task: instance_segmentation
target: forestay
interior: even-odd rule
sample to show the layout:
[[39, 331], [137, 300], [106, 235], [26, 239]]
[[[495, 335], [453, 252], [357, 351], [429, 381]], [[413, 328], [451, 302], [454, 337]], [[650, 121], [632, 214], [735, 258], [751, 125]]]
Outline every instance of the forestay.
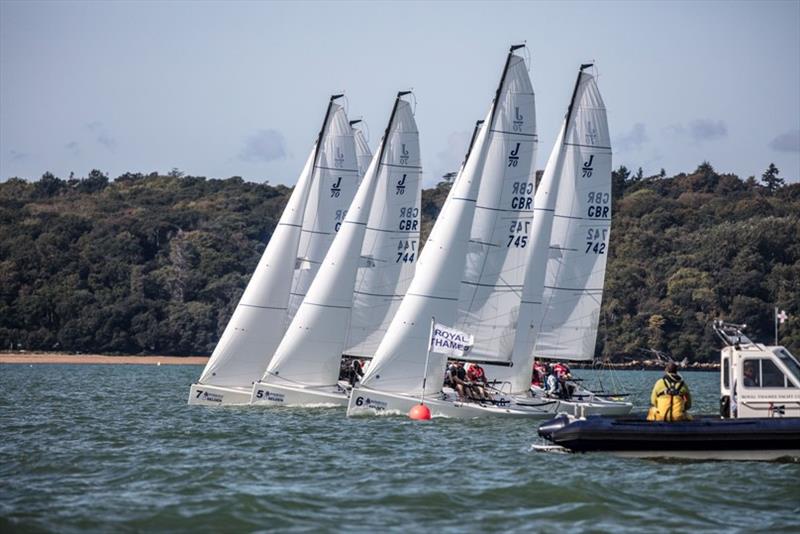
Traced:
[[327, 132], [322, 141], [314, 169], [314, 180], [303, 222], [286, 323], [290, 322], [305, 296], [331, 244], [345, 217], [349, 206], [353, 199], [359, 180], [358, 162], [356, 157], [355, 136], [344, 109], [340, 104], [334, 104]]
[[472, 333], [477, 341], [470, 354], [471, 359], [493, 362], [507, 362], [511, 359], [518, 311], [524, 279], [532, 216], [535, 185], [535, 169], [534, 164], [537, 144], [534, 93], [524, 60], [517, 56], [512, 56], [508, 66], [504, 86], [499, 98], [494, 124], [489, 134], [486, 159], [483, 169], [459, 297], [457, 328]]
[[[376, 352], [375, 357], [362, 380], [363, 386], [383, 391], [412, 395], [417, 395], [424, 390], [427, 395], [440, 391], [444, 376], [445, 356], [431, 353], [426, 370], [425, 364], [430, 332], [431, 317], [444, 324], [454, 324], [457, 316], [460, 284], [483, 168], [486, 159], [489, 133], [493, 128], [494, 101], [488, 113], [487, 122], [479, 133], [472, 151], [454, 185], [420, 256], [413, 280]], [[514, 56], [512, 47], [503, 72], [495, 101], [502, 101], [505, 74]]]
[[413, 277], [419, 250], [421, 185], [421, 172], [419, 136], [410, 105], [402, 100], [398, 106], [380, 170], [376, 193], [373, 198], [361, 254], [361, 266], [358, 270], [354, 289], [352, 314], [344, 353], [348, 355], [372, 357], [397, 310]]
[[[312, 386], [334, 385], [337, 381], [341, 356], [345, 345], [353, 300], [353, 289], [371, 209], [377, 205], [372, 201], [377, 193], [386, 197], [397, 193], [398, 184], [403, 184], [410, 172], [419, 172], [419, 150], [416, 125], [409, 104], [400, 97], [407, 93], [400, 93], [397, 98], [381, 147], [367, 171], [344, 221], [310, 288], [266, 372], [262, 380], [269, 383], [283, 382], [295, 385]], [[387, 274], [387, 283], [397, 283], [389, 279]]]
[[538, 358], [577, 360], [591, 360], [594, 354], [607, 258], [611, 219], [611, 148], [605, 107], [594, 77], [587, 73], [580, 72], [569, 120], [561, 147], [562, 155], [557, 177], [558, 186], [542, 300], [542, 313], [533, 353]]

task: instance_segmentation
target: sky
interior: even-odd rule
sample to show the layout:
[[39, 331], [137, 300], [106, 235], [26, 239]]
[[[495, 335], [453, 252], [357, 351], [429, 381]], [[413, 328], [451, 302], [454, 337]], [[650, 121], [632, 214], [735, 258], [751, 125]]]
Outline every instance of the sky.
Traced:
[[167, 172], [174, 168], [191, 175], [294, 184], [321, 124], [330, 94], [345, 92], [349, 117], [365, 119], [374, 150], [385, 127], [396, 91], [412, 88], [415, 98], [426, 188], [460, 165], [474, 122], [483, 117], [493, 97], [510, 44], [526, 42], [536, 99], [539, 145], [537, 168], [543, 168], [564, 115], [580, 63], [595, 60], [598, 83], [608, 111], [615, 166], [642, 167], [645, 174], [690, 172], [706, 159], [719, 171], [759, 177], [772, 161], [788, 181], [800, 178], [800, 1], [620, 2], [254, 2], [173, 1], [57, 2], [0, 0], [0, 181], [15, 176], [37, 180], [46, 170], [66, 179], [72, 172], [80, 178], [96, 167], [113, 178], [127, 172]]

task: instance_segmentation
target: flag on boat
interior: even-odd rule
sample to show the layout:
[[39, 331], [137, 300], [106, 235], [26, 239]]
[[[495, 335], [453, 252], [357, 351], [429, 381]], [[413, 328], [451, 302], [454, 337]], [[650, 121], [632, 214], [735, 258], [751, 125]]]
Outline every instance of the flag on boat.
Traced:
[[474, 336], [453, 328], [448, 327], [438, 323], [434, 323], [431, 330], [430, 351], [436, 353], [445, 354], [453, 356], [464, 356], [470, 351], [474, 343]]
[[785, 310], [780, 311], [780, 313], [778, 313], [778, 309], [776, 307], [776, 316], [780, 323], [781, 324], [785, 323], [785, 322], [788, 318], [789, 317]]

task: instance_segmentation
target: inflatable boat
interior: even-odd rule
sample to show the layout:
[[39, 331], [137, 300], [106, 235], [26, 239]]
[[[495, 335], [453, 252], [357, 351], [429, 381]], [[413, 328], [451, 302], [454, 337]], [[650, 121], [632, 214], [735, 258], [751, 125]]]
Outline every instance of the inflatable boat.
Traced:
[[744, 325], [733, 325], [719, 321], [714, 324], [715, 331], [726, 345], [721, 352], [720, 381], [720, 415], [698, 416], [691, 420], [670, 422], [646, 420], [646, 416], [591, 416], [584, 418], [562, 415], [544, 423], [537, 430], [546, 443], [534, 445], [534, 449], [542, 451], [581, 452], [597, 451], [635, 457], [677, 457], [705, 459], [767, 460], [789, 458], [800, 461], [800, 363], [785, 347], [756, 344], [743, 334]]
[[772, 460], [782, 458], [800, 459], [800, 417], [782, 418], [756, 418], [722, 419], [717, 416], [700, 417], [690, 421], [670, 422], [647, 421], [645, 415], [622, 417], [592, 416], [585, 418], [574, 418], [563, 415], [544, 423], [538, 429], [539, 436], [559, 447], [572, 452], [606, 452], [621, 456], [646, 457], [672, 457], [704, 459]]

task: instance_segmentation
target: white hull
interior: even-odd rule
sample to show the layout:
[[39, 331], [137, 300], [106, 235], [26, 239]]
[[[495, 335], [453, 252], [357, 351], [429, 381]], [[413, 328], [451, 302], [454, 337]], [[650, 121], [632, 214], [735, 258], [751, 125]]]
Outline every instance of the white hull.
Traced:
[[[626, 415], [632, 411], [633, 405], [631, 402], [608, 400], [604, 398], [594, 396], [589, 392], [585, 390], [579, 390], [577, 393], [585, 398], [578, 400], [568, 400], [558, 399], [559, 406], [558, 413], [565, 413], [577, 417], [585, 417], [591, 415]], [[543, 390], [537, 387], [531, 387], [530, 398], [540, 401], [551, 399], [544, 394]]]
[[[430, 409], [432, 417], [465, 418], [494, 417], [521, 417], [544, 418], [551, 417], [557, 408], [559, 402], [530, 400], [525, 405], [516, 403], [509, 397], [504, 398], [505, 402], [496, 404], [459, 401], [446, 394], [440, 394], [435, 397], [424, 398], [424, 404]], [[419, 403], [419, 398], [379, 391], [359, 386], [352, 391], [347, 413], [348, 416], [366, 415], [407, 415], [410, 409]]]
[[261, 382], [257, 382], [248, 396], [248, 403], [258, 406], [270, 406], [347, 407], [348, 393], [346, 389], [340, 385], [317, 387], [308, 387], [281, 385]]
[[220, 406], [231, 406], [248, 405], [250, 402], [251, 392], [251, 388], [243, 388], [216, 386], [201, 384], [192, 384], [189, 395], [188, 404], [193, 405]]

